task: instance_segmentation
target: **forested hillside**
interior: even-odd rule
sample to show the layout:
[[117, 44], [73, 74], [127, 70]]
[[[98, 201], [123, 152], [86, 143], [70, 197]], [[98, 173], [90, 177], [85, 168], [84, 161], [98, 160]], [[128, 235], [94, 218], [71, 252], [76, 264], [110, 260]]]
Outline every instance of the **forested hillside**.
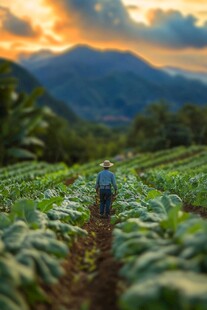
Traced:
[[198, 80], [192, 80], [179, 76], [171, 76], [147, 62], [143, 59], [132, 53], [113, 50], [107, 50], [103, 51], [85, 46], [78, 46], [61, 54], [47, 57], [39, 58], [35, 61], [35, 57], [22, 61], [22, 64], [40, 80], [43, 85], [52, 93], [54, 97], [64, 101], [66, 105], [70, 107], [80, 116], [85, 119], [94, 121], [103, 122], [112, 125], [125, 124], [132, 120], [136, 114], [153, 102], [163, 100], [168, 101], [172, 110], [176, 110], [186, 103], [192, 103], [203, 105], [207, 103], [207, 86]]
[[76, 123], [79, 119], [69, 106], [67, 106], [61, 101], [57, 99], [49, 93], [35, 77], [21, 66], [14, 62], [6, 60], [2, 58], [0, 58], [0, 65], [4, 63], [5, 61], [8, 63], [9, 69], [8, 69], [6, 74], [10, 77], [16, 78], [17, 80], [16, 91], [19, 92], [25, 92], [29, 95], [34, 89], [39, 88], [41, 88], [45, 91], [43, 91], [41, 96], [37, 98], [37, 104], [40, 106], [46, 106], [50, 108], [56, 113], [61, 116], [65, 118], [72, 123]]

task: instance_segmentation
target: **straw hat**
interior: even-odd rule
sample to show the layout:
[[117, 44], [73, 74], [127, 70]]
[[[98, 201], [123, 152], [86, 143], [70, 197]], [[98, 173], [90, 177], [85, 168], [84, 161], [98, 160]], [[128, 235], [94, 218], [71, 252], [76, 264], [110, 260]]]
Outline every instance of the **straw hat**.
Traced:
[[107, 168], [112, 166], [115, 165], [108, 160], [105, 160], [104, 162], [99, 165], [105, 168]]

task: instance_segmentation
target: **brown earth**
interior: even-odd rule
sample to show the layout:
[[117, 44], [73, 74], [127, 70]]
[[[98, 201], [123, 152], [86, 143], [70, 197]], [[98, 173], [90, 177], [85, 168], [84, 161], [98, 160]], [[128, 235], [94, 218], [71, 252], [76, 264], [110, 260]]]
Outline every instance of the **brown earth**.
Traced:
[[194, 213], [199, 215], [204, 218], [207, 218], [207, 208], [196, 206], [189, 205], [185, 205], [183, 208], [184, 211], [187, 212]]
[[74, 183], [74, 181], [78, 178], [76, 176], [74, 177], [72, 177], [65, 180], [64, 184], [68, 186]]
[[112, 233], [113, 227], [110, 223], [110, 219], [99, 219], [99, 207], [94, 205], [90, 207], [91, 213], [90, 221], [82, 227], [88, 231], [88, 236], [84, 238], [79, 238], [73, 245], [67, 260], [63, 265], [66, 274], [60, 279], [59, 283], [53, 286], [43, 287], [48, 297], [48, 302], [43, 304], [35, 305], [35, 310], [64, 310], [68, 309], [73, 310], [117, 310], [117, 297], [121, 291], [121, 281], [118, 275], [120, 264], [114, 260], [111, 250], [112, 242]]

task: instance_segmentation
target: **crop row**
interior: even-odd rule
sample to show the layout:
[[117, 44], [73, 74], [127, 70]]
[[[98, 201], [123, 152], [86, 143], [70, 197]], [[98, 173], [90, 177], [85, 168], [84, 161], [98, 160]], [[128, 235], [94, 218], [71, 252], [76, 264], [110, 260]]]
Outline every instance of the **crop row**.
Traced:
[[[29, 309], [30, 305], [40, 301], [44, 300], [45, 296], [41, 289], [42, 284], [52, 284], [57, 281], [64, 271], [61, 265], [63, 259], [68, 255], [70, 247], [74, 239], [78, 236], [84, 236], [88, 233], [80, 228], [85, 222], [89, 220], [90, 215], [88, 207], [92, 203], [91, 192], [86, 184], [85, 179], [80, 177], [69, 187], [60, 183], [71, 171], [58, 170], [52, 173], [48, 173], [44, 178], [39, 178], [31, 182], [25, 182], [10, 184], [9, 188], [1, 189], [2, 204], [7, 199], [11, 199], [9, 212], [0, 212], [0, 233], [1, 237], [0, 246], [0, 310], [10, 310]], [[16, 192], [11, 197], [9, 191], [14, 191], [16, 186]], [[4, 203], [1, 207], [5, 208]]]
[[117, 223], [114, 230], [113, 252], [116, 258], [122, 262], [123, 266], [121, 270], [121, 274], [126, 280], [126, 286], [125, 291], [120, 299], [120, 308], [124, 310], [131, 310], [142, 309], [149, 310], [153, 309], [158, 310], [174, 309], [187, 310], [203, 310], [207, 308], [207, 265], [206, 261], [207, 247], [207, 223], [199, 217], [181, 211], [182, 205], [182, 201], [177, 195], [162, 193], [157, 190], [144, 185], [136, 176], [128, 173], [128, 175], [125, 169], [116, 173], [119, 185], [119, 194], [113, 206], [115, 214], [112, 218], [112, 222]]
[[202, 152], [192, 155], [194, 156], [184, 158], [184, 159], [177, 160], [171, 163], [167, 163], [159, 165], [157, 168], [164, 170], [170, 171], [175, 170], [179, 171], [190, 170], [206, 165], [207, 161], [207, 155], [206, 150], [203, 150]]
[[143, 177], [146, 181], [154, 186], [159, 189], [173, 193], [177, 194], [183, 199], [184, 203], [189, 205], [207, 207], [207, 193], [206, 189], [207, 183], [207, 166], [206, 164], [203, 166], [198, 166], [198, 168], [191, 169], [187, 169], [182, 171], [177, 170], [173, 170], [169, 171], [156, 169], [150, 171], [144, 174]]
[[[197, 154], [204, 152], [207, 149], [203, 146], [193, 146], [188, 148], [184, 147], [178, 147], [173, 149], [167, 150], [158, 151], [153, 153], [149, 153], [139, 154], [130, 159], [126, 160], [124, 163], [124, 167], [127, 169], [131, 168], [136, 169], [140, 171], [151, 168], [152, 167], [159, 166], [168, 163], [176, 162], [182, 158], [191, 158]], [[123, 163], [121, 162], [118, 166], [122, 167]]]
[[181, 197], [185, 204], [197, 206], [207, 207], [207, 194], [206, 190], [207, 180], [207, 162], [206, 147], [200, 146], [194, 146], [189, 148], [181, 147], [170, 150], [156, 152], [152, 154], [143, 154], [134, 158], [130, 161], [123, 162], [119, 164], [120, 167], [126, 169], [135, 169], [139, 174], [143, 181], [158, 189], [172, 193], [177, 194]]
[[[136, 156], [134, 159], [117, 163], [118, 168], [116, 174], [119, 191], [117, 198], [113, 205], [115, 213], [111, 220], [116, 225], [114, 231], [113, 252], [116, 258], [122, 262], [123, 266], [121, 272], [126, 284], [125, 290], [120, 299], [120, 308], [124, 310], [159, 310], [167, 310], [173, 307], [182, 310], [203, 310], [207, 308], [207, 263], [206, 259], [207, 249], [207, 223], [199, 217], [182, 212], [182, 200], [197, 205], [206, 205], [206, 174], [198, 172], [206, 167], [206, 156], [203, 147], [194, 147], [189, 149], [183, 148]], [[93, 203], [95, 174], [99, 169], [99, 161], [80, 166], [75, 166], [69, 169], [63, 164], [55, 165], [34, 162], [20, 164], [0, 169], [0, 210], [0, 233], [1, 237], [0, 248], [0, 309], [4, 310], [27, 309], [29, 305], [45, 297], [40, 288], [42, 283], [52, 284], [64, 273], [60, 263], [68, 254], [73, 239], [79, 236], [84, 236], [87, 232], [80, 228], [90, 217], [88, 206]], [[66, 179], [77, 177], [75, 181], [69, 188], [64, 184]], [[143, 179], [138, 178], [136, 172], [144, 169]], [[179, 170], [175, 170], [173, 166], [177, 161]], [[143, 183], [142, 179], [148, 184], [152, 184], [153, 188]], [[77, 176], [81, 173], [86, 177]], [[150, 166], [156, 168], [149, 170]], [[159, 190], [165, 190], [164, 194]]]
[[[40, 199], [43, 195], [43, 193], [47, 191], [48, 195], [50, 196], [52, 188], [54, 197], [56, 189], [57, 191], [57, 195], [64, 195], [66, 187], [62, 182], [73, 175], [73, 170], [69, 170], [66, 166], [62, 164], [52, 165], [41, 163], [29, 166], [28, 162], [24, 167], [24, 171], [22, 175], [20, 172], [12, 177], [9, 175], [13, 172], [9, 166], [10, 173], [6, 179], [0, 179], [0, 210], [3, 211], [9, 212], [10, 208], [14, 202], [18, 199], [24, 198], [29, 199]], [[16, 169], [13, 170], [16, 171]]]
[[45, 163], [44, 162], [36, 163], [38, 162], [31, 164], [29, 164], [29, 163], [22, 168], [21, 169], [17, 169], [11, 170], [11, 167], [7, 172], [7, 170], [3, 172], [2, 173], [0, 168], [0, 173], [1, 187], [2, 187], [11, 183], [18, 182], [34, 180], [35, 179], [55, 172], [62, 171], [62, 172], [68, 170], [67, 166], [63, 163], [54, 165]]

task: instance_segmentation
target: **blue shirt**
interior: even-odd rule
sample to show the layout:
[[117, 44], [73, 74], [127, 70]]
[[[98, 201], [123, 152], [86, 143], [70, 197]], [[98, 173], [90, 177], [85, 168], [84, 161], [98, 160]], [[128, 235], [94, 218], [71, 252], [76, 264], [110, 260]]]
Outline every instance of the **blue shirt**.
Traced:
[[110, 186], [112, 183], [114, 190], [117, 190], [117, 188], [115, 176], [112, 172], [107, 169], [104, 169], [104, 170], [98, 173], [97, 177], [96, 184], [95, 188], [97, 189], [101, 187], [102, 186]]

